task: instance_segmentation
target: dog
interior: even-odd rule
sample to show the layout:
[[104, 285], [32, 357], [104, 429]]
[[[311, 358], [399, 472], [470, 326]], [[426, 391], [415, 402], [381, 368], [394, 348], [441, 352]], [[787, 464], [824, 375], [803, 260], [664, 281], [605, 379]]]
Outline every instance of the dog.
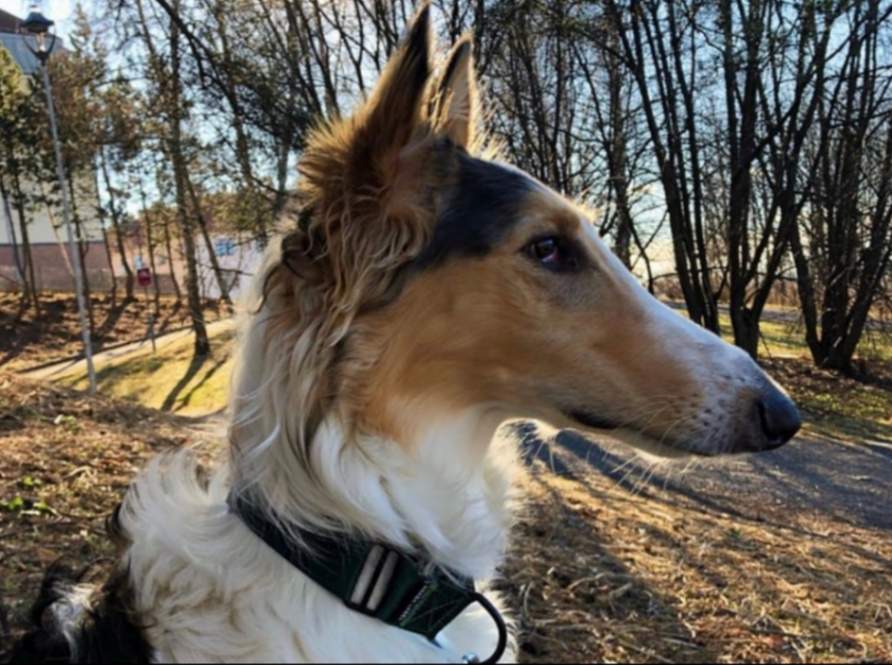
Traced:
[[110, 523], [122, 550], [112, 579], [97, 590], [48, 578], [35, 611], [35, 629], [17, 646], [16, 658], [118, 661], [301, 661], [477, 662], [515, 659], [516, 648], [500, 597], [487, 587], [504, 556], [516, 500], [517, 453], [508, 437], [493, 437], [497, 427], [511, 418], [535, 418], [585, 432], [608, 432], [641, 448], [664, 455], [712, 455], [769, 450], [790, 441], [801, 423], [794, 403], [745, 353], [678, 315], [649, 294], [602, 242], [583, 209], [521, 171], [496, 159], [487, 146], [469, 36], [459, 41], [436, 73], [432, 65], [429, 9], [423, 6], [366, 102], [352, 115], [315, 128], [302, 155], [295, 221], [265, 257], [242, 330], [230, 407], [228, 457], [205, 478], [187, 452], [157, 458], [136, 479]]

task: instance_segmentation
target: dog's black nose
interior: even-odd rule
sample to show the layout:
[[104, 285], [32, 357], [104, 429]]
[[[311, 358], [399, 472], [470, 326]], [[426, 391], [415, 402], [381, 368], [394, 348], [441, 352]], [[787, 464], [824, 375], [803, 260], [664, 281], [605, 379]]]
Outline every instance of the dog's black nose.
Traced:
[[764, 445], [758, 449], [765, 450], [773, 449], [783, 445], [793, 438], [800, 428], [802, 423], [798, 409], [789, 397], [773, 386], [768, 386], [765, 392], [757, 402], [757, 409], [762, 433], [764, 437]]
[[729, 452], [735, 453], [756, 452], [771, 450], [779, 447], [791, 440], [801, 427], [801, 418], [797, 408], [790, 398], [774, 385], [767, 383], [752, 404], [749, 417], [750, 425], [741, 429]]

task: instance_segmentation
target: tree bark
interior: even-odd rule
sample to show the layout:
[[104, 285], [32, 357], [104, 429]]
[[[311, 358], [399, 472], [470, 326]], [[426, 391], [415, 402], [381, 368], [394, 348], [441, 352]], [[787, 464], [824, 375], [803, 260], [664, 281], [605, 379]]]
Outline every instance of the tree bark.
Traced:
[[134, 272], [128, 259], [124, 242], [124, 235], [121, 223], [121, 212], [118, 208], [103, 148], [100, 145], [98, 158], [100, 169], [109, 199], [109, 210], [115, 234], [117, 248], [125, 273], [125, 302], [129, 302], [135, 299], [135, 279]]
[[160, 287], [155, 256], [155, 239], [152, 232], [153, 222], [147, 206], [146, 195], [142, 180], [140, 178], [139, 183], [140, 196], [142, 207], [142, 216], [145, 226], [147, 249], [152, 276], [153, 291], [154, 295], [153, 300], [154, 315], [157, 319], [160, 313]]
[[117, 280], [113, 260], [113, 254], [106, 226], [104, 222], [105, 214], [100, 194], [98, 168], [94, 165], [93, 171], [95, 192], [96, 192], [97, 213], [102, 228], [103, 240], [106, 252], [111, 282], [110, 296], [112, 309], [116, 307], [117, 299]]
[[28, 228], [28, 223], [24, 203], [24, 195], [21, 184], [21, 176], [17, 168], [11, 171], [12, 181], [12, 194], [15, 208], [18, 219], [21, 239], [23, 267], [30, 296], [29, 300], [35, 311], [35, 314], [39, 314], [39, 290], [35, 274], [35, 269]]
[[[88, 239], [84, 230], [77, 203], [73, 178], [71, 171], [67, 169], [66, 174], [72, 218], [74, 225], [81, 265], [83, 267], [82, 274], [84, 293], [91, 335], [96, 332], [95, 320], [89, 272], [87, 268]], [[78, 260], [73, 256], [72, 261]]]
[[194, 334], [194, 353], [198, 358], [210, 354], [210, 344], [204, 319], [199, 287], [199, 282], [193, 224], [187, 208], [187, 178], [182, 139], [182, 118], [183, 112], [180, 73], [180, 44], [179, 29], [175, 21], [171, 21], [169, 28], [170, 49], [169, 114], [170, 135], [168, 140], [170, 156], [173, 164], [177, 211], [182, 232], [187, 270], [186, 286], [188, 303]]
[[186, 174], [185, 178], [186, 184], [190, 197], [194, 214], [198, 222], [216, 281], [221, 294], [220, 299], [231, 306], [232, 302], [229, 293], [229, 288], [226, 282], [225, 276], [220, 266], [216, 252], [209, 234], [206, 221], [201, 203], [190, 178]]
[[36, 307], [33, 296], [34, 292], [27, 275], [19, 249], [19, 245], [16, 235], [14, 222], [13, 220], [8, 191], [5, 184], [4, 174], [0, 173], [0, 198], [3, 202], [3, 211], [5, 220], [10, 238], [10, 245], [16, 269], [21, 285], [23, 302], [30, 304]]
[[169, 224], [166, 220], [163, 227], [164, 229], [164, 236], [165, 246], [169, 268], [169, 273], [176, 297], [177, 304], [182, 302], [182, 291], [174, 269], [174, 257], [172, 249], [172, 244]]

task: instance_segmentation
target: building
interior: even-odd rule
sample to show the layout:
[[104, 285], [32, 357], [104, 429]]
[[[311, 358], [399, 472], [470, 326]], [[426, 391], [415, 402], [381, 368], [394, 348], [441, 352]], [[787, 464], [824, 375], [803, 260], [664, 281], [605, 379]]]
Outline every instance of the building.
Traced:
[[[51, 206], [34, 206], [24, 212], [34, 265], [35, 279], [39, 290], [74, 290], [72, 267], [67, 245], [67, 236], [61, 209]], [[93, 173], [76, 174], [78, 197], [76, 203], [86, 242], [85, 267], [91, 288], [98, 289], [110, 283], [109, 258], [103, 236], [101, 222], [96, 213], [96, 200]], [[21, 277], [18, 266], [23, 265], [21, 220], [11, 202], [4, 201], [0, 194], [0, 290], [19, 290]], [[30, 76], [39, 72], [39, 62], [29, 49], [23, 36], [17, 33], [19, 18], [0, 10], [0, 48], [5, 49], [26, 75]], [[37, 194], [40, 184], [25, 183], [25, 187]]]

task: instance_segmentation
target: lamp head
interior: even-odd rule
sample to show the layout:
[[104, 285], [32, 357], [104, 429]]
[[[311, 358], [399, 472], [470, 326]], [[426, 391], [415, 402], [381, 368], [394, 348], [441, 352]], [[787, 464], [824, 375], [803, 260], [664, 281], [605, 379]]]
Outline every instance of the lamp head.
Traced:
[[36, 44], [36, 48], [29, 47], [41, 61], [45, 61], [54, 46], [55, 40], [55, 36], [51, 31], [54, 25], [54, 21], [50, 20], [40, 11], [39, 6], [34, 5], [25, 20], [21, 22], [19, 27], [21, 32], [32, 37]]

